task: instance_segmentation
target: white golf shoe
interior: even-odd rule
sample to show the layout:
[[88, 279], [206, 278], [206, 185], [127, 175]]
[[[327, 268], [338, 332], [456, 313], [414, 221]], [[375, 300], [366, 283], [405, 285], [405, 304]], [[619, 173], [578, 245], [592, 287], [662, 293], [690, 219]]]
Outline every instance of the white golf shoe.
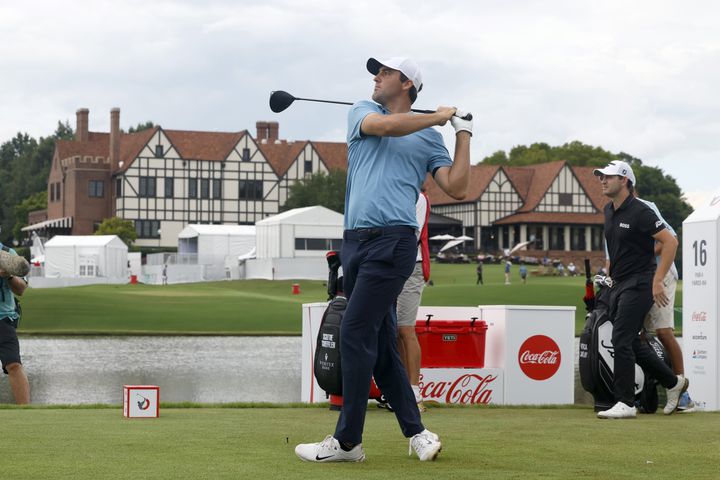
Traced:
[[637, 414], [637, 410], [634, 406], [632, 407], [628, 406], [623, 402], [621, 401], [616, 403], [613, 407], [607, 410], [598, 412], [596, 417], [603, 419], [617, 419], [636, 418]]
[[425, 429], [420, 433], [415, 435], [410, 439], [409, 446], [409, 455], [412, 455], [413, 449], [421, 461], [434, 461], [442, 449], [442, 445], [439, 438], [436, 434]]
[[301, 460], [311, 462], [360, 462], [364, 461], [365, 457], [364, 451], [360, 443], [348, 452], [341, 449], [339, 441], [329, 434], [323, 441], [318, 443], [302, 444], [297, 445], [295, 449], [295, 453]]
[[682, 393], [686, 391], [689, 385], [689, 379], [679, 376], [677, 378], [677, 384], [673, 387], [667, 390], [667, 401], [663, 411], [665, 415], [669, 415], [675, 412], [678, 406], [679, 400]]

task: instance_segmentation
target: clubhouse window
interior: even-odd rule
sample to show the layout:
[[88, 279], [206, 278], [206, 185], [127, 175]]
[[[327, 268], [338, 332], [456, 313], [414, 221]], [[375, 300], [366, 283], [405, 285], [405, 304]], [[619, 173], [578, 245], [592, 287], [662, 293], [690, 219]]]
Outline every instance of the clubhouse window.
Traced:
[[139, 180], [139, 196], [149, 198], [156, 196], [156, 177], [142, 176]]

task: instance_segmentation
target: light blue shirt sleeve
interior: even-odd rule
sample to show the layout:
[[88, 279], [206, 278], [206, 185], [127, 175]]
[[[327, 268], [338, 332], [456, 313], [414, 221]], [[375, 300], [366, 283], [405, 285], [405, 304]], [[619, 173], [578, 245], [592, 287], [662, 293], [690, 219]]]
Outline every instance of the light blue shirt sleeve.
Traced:
[[363, 136], [361, 129], [362, 122], [366, 116], [372, 113], [379, 113], [382, 111], [380, 106], [368, 101], [361, 101], [356, 103], [352, 106], [348, 115], [348, 130], [347, 139], [348, 143], [362, 138]]

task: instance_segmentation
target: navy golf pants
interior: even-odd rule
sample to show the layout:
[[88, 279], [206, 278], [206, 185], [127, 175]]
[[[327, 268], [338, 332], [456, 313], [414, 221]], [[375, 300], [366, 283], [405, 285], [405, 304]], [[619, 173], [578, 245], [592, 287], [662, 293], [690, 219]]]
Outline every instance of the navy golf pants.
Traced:
[[611, 290], [610, 303], [611, 307], [610, 313], [613, 324], [612, 342], [614, 349], [614, 395], [616, 401], [621, 401], [630, 406], [634, 406], [635, 394], [635, 363], [656, 378], [660, 384], [667, 388], [674, 387], [678, 379], [673, 372], [638, 335], [643, 325], [644, 320], [654, 302], [652, 294], [652, 274], [634, 276], [617, 283]]
[[404, 367], [398, 354], [395, 302], [405, 282], [414, 270], [417, 252], [417, 241], [414, 228], [403, 226], [345, 230], [341, 254], [344, 290], [349, 301], [341, 326], [340, 350], [342, 363], [343, 403], [334, 435], [338, 440], [355, 444], [361, 443], [371, 380], [372, 376], [391, 405], [404, 435], [410, 437], [424, 430], [412, 390]]

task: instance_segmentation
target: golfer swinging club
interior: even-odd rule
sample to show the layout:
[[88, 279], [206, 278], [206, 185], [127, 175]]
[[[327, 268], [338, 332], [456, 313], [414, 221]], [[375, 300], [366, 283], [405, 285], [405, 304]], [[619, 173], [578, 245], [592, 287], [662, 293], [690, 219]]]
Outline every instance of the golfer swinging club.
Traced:
[[[321, 442], [297, 445], [295, 452], [303, 461], [324, 462], [359, 462], [365, 459], [362, 436], [372, 375], [394, 409], [402, 432], [410, 441], [410, 453], [414, 450], [421, 461], [434, 460], [442, 448], [439, 436], [424, 428], [409, 381], [398, 352], [394, 302], [415, 266], [417, 248], [415, 203], [427, 172], [431, 173], [442, 190], [455, 199], [464, 199], [469, 184], [470, 144], [472, 121], [453, 116], [458, 109], [451, 107], [439, 107], [436, 113], [412, 114], [410, 109], [423, 85], [420, 69], [411, 58], [394, 57], [386, 60], [368, 59], [367, 68], [374, 77], [373, 101], [359, 101], [351, 107], [348, 117], [348, 166], [342, 259], [345, 292], [349, 300], [341, 328], [340, 352], [342, 361], [343, 403], [335, 431]], [[454, 162], [450, 157], [440, 134], [430, 127], [446, 124], [449, 119], [456, 132]]]

